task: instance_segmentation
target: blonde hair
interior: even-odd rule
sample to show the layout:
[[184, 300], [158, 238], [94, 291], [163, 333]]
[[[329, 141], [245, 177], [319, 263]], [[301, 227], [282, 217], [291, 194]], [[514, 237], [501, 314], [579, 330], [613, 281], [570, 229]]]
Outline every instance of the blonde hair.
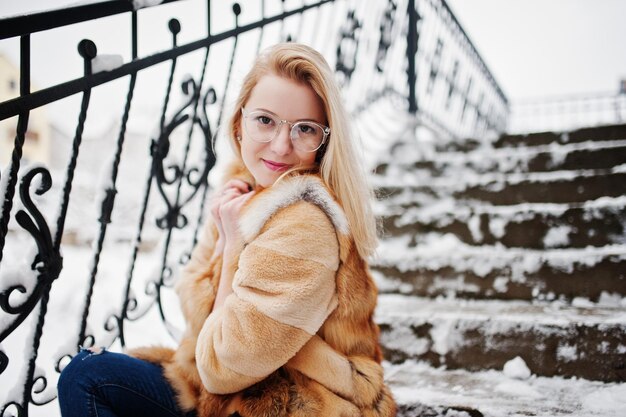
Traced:
[[318, 152], [319, 173], [324, 183], [332, 192], [344, 211], [359, 254], [364, 258], [371, 256], [374, 252], [378, 243], [377, 238], [376, 220], [372, 211], [373, 194], [366, 180], [366, 172], [356, 154], [347, 113], [332, 71], [323, 56], [312, 48], [302, 44], [292, 43], [281, 43], [265, 50], [256, 60], [252, 68], [244, 79], [240, 93], [235, 103], [229, 126], [230, 139], [237, 155], [241, 159], [241, 148], [237, 138], [241, 136], [241, 110], [245, 105], [258, 81], [268, 73], [310, 86], [322, 101], [327, 120], [331, 133], [326, 143]]

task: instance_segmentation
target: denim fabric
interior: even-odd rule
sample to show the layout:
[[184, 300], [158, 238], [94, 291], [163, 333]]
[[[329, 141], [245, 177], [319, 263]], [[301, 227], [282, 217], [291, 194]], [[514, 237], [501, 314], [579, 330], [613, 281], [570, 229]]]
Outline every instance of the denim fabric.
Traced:
[[83, 348], [63, 370], [58, 381], [58, 398], [62, 417], [193, 417], [195, 413], [185, 413], [177, 406], [174, 391], [163, 376], [161, 367], [123, 354], [110, 352], [104, 350], [100, 353], [93, 353]]

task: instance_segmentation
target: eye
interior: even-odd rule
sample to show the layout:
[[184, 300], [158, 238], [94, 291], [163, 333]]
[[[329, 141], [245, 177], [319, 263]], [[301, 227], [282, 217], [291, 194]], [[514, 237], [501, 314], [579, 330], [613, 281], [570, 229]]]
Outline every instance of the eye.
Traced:
[[308, 135], [313, 134], [317, 131], [316, 130], [315, 126], [302, 123], [303, 124], [299, 124], [298, 129], [300, 133]]
[[256, 120], [260, 123], [264, 125], [268, 125], [272, 123], [274, 121], [269, 117], [264, 115], [260, 115], [256, 117]]

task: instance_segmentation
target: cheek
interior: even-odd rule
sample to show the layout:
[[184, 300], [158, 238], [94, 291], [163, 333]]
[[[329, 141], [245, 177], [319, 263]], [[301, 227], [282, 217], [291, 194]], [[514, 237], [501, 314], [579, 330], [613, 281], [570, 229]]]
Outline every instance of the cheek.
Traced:
[[317, 152], [312, 152], [310, 153], [299, 153], [298, 156], [299, 159], [301, 164], [306, 165], [312, 165], [315, 163], [315, 159], [317, 154]]
[[258, 156], [266, 145], [262, 143], [259, 143], [247, 140], [244, 138], [241, 143], [241, 153], [242, 159], [248, 170], [252, 172], [254, 171], [254, 167], [259, 161]]

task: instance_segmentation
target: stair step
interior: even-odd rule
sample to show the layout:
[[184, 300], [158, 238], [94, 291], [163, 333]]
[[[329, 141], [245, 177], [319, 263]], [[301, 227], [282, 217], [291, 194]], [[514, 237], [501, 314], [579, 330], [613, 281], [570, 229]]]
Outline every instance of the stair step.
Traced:
[[563, 247], [581, 248], [588, 246], [599, 246], [626, 243], [626, 196], [614, 198], [604, 197], [590, 202], [570, 204], [522, 204], [510, 206], [464, 205], [448, 200], [444, 200], [430, 207], [410, 207], [393, 214], [383, 216], [383, 227], [387, 235], [398, 236], [405, 234], [413, 235], [414, 244], [418, 242], [421, 234], [436, 232], [441, 234], [452, 233], [464, 243], [475, 245], [500, 243], [506, 247], [520, 247], [536, 249]]
[[432, 297], [452, 294], [459, 297], [486, 299], [517, 299], [524, 300], [560, 298], [570, 300], [580, 296], [596, 301], [608, 296], [626, 297], [626, 245], [613, 245], [600, 248], [536, 250], [522, 249], [505, 249], [501, 247], [485, 245], [479, 247], [466, 245], [450, 235], [442, 237], [436, 236], [423, 244], [413, 248], [408, 247], [409, 239], [405, 237], [384, 240], [379, 249], [379, 258], [372, 265], [372, 269], [385, 279], [380, 292], [395, 292]]
[[626, 124], [620, 124], [616, 125], [611, 125], [587, 128], [583, 128], [573, 131], [564, 133], [552, 132], [541, 132], [524, 135], [504, 135], [494, 142], [494, 147], [508, 147], [531, 146], [543, 145], [551, 143], [574, 143], [592, 140], [596, 141], [619, 140], [626, 139]]
[[561, 302], [543, 303], [531, 303], [519, 301], [489, 301], [446, 299], [429, 299], [398, 295], [383, 294], [379, 296], [376, 318], [381, 330], [381, 343], [386, 359], [393, 363], [401, 363], [411, 359], [424, 361], [434, 366], [445, 366], [450, 369], [463, 369], [474, 371], [489, 369], [502, 369], [506, 362], [518, 356], [522, 357], [532, 373], [541, 376], [553, 376], [576, 377], [607, 382], [626, 381], [626, 306], [612, 308], [596, 306], [574, 307]]
[[515, 379], [500, 371], [493, 370], [473, 372], [435, 368], [424, 362], [409, 360], [401, 364], [384, 363], [386, 380], [391, 388], [399, 407], [398, 417], [446, 417], [459, 416], [470, 417], [547, 416], [592, 417], [596, 416], [613, 417], [626, 415], [626, 384], [598, 382], [582, 379], [532, 376], [527, 379]]
[[[545, 173], [480, 175], [473, 178], [461, 177], [442, 180], [431, 179], [426, 186], [415, 183], [428, 181], [422, 178], [414, 178], [414, 184], [397, 185], [393, 184], [379, 184], [377, 192], [380, 197], [389, 199], [388, 204], [404, 204], [413, 201], [422, 206], [423, 197], [436, 197], [428, 201], [434, 202], [442, 198], [451, 196], [459, 200], [471, 200], [488, 202], [495, 205], [510, 205], [522, 203], [579, 203], [604, 197], [618, 197], [626, 194], [626, 172], [590, 171], [561, 171]], [[410, 198], [415, 193], [417, 198]]]
[[501, 205], [516, 204], [522, 202], [538, 203], [545, 202], [561, 203], [582, 202], [607, 196], [616, 197], [626, 194], [626, 173], [592, 173], [571, 178], [560, 178], [544, 181], [525, 180], [515, 183], [509, 183], [500, 189], [501, 184], [495, 182], [490, 184], [471, 187], [454, 195], [458, 198], [472, 199], [491, 202], [492, 204]]
[[376, 169], [377, 175], [392, 174], [396, 171], [426, 171], [430, 176], [459, 175], [459, 171], [468, 171], [474, 173], [498, 172], [502, 173], [523, 172], [546, 172], [560, 170], [572, 170], [609, 169], [626, 163], [626, 140], [601, 142], [586, 142], [578, 144], [556, 145], [555, 144], [532, 147], [492, 149], [483, 149], [473, 152], [445, 152], [421, 157], [417, 160], [401, 162], [395, 160], [393, 155], [390, 161], [382, 162]]

